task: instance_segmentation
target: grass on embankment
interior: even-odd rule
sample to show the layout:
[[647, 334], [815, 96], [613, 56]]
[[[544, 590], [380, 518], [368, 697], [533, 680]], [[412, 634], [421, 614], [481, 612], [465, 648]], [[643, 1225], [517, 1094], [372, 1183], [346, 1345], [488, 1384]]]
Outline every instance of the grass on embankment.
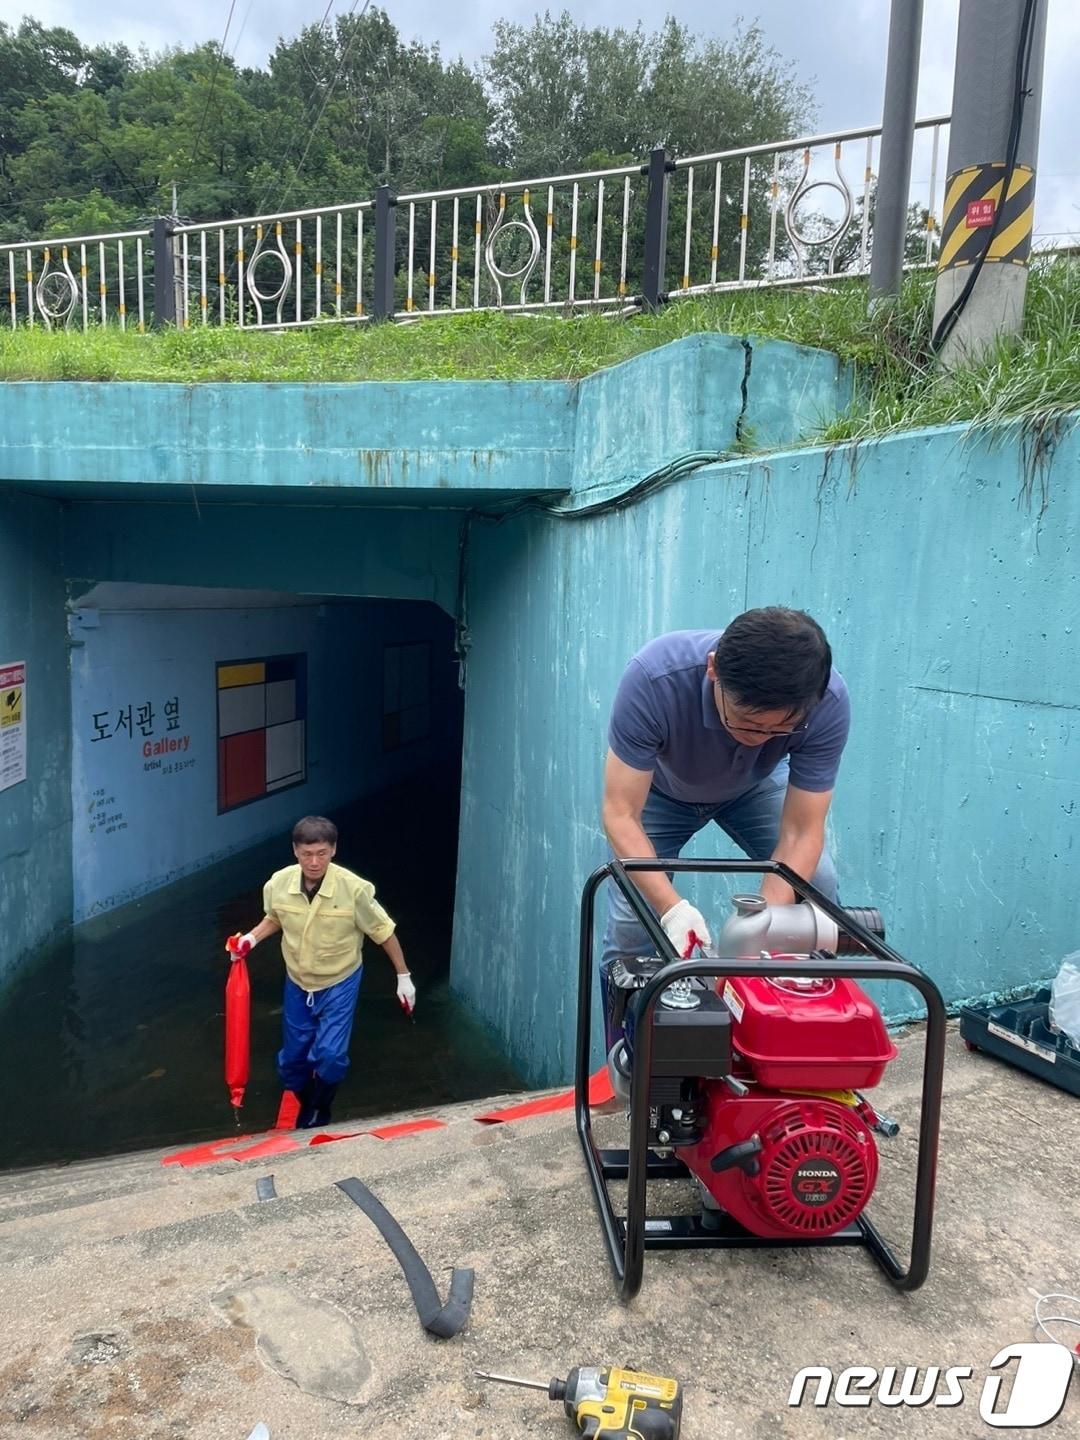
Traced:
[[857, 381], [854, 404], [812, 440], [837, 442], [926, 425], [968, 421], [987, 425], [1022, 419], [1040, 424], [1080, 405], [1080, 265], [1061, 258], [1032, 265], [1023, 337], [1002, 343], [978, 364], [946, 375], [935, 366], [930, 350], [934, 277], [922, 274], [909, 277], [895, 306], [870, 311], [865, 282], [853, 281], [815, 289], [770, 289], [676, 301], [659, 313], [618, 318], [590, 313], [570, 318], [482, 313], [379, 326], [327, 325], [278, 333], [212, 327], [139, 335], [112, 327], [84, 332], [0, 331], [0, 380], [291, 381], [470, 379], [574, 379], [686, 335], [709, 331], [772, 337], [833, 350], [855, 366]]

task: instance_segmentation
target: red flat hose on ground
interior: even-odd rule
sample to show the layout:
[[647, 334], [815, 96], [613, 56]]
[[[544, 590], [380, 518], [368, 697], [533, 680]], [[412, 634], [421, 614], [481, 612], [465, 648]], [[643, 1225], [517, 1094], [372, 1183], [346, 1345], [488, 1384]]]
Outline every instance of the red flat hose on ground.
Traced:
[[250, 1071], [250, 987], [248, 970], [245, 957], [229, 943], [234, 957], [230, 965], [225, 994], [225, 1039], [224, 1078], [238, 1122]]

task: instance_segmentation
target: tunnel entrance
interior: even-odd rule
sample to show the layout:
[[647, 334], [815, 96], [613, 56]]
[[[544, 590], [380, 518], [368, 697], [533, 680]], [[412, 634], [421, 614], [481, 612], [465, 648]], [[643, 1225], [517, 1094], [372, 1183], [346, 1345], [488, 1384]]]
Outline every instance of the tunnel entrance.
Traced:
[[[2, 1165], [20, 1167], [213, 1138], [228, 1133], [233, 1119], [221, 1077], [225, 936], [252, 928], [262, 914], [262, 885], [273, 871], [292, 862], [289, 831], [300, 814], [325, 813], [340, 828], [337, 862], [369, 878], [393, 918], [419, 993], [415, 1021], [406, 1020], [395, 1000], [392, 968], [379, 947], [367, 942], [349, 1075], [339, 1091], [335, 1120], [479, 1097], [524, 1086], [493, 1040], [448, 993], [456, 869], [463, 713], [449, 617], [431, 604], [108, 585], [82, 598], [72, 620], [72, 846], [76, 923], [67, 942], [28, 965], [0, 1002], [0, 1074], [10, 1097]], [[276, 937], [261, 945], [252, 958], [252, 1076], [242, 1117], [245, 1131], [272, 1126], [281, 1094], [273, 1061], [280, 1042], [283, 967]]]

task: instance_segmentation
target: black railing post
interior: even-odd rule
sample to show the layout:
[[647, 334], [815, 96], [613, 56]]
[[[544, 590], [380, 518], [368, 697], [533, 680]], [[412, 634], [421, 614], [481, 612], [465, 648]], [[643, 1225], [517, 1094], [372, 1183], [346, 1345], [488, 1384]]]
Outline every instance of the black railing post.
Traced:
[[154, 289], [153, 326], [159, 329], [169, 325], [175, 325], [177, 318], [177, 280], [174, 250], [174, 234], [175, 216], [159, 216], [154, 219], [153, 228]]
[[375, 218], [374, 290], [372, 312], [374, 320], [388, 320], [393, 318], [395, 311], [395, 247], [396, 241], [395, 230], [397, 197], [389, 185], [382, 185], [376, 191]]
[[642, 173], [648, 175], [648, 187], [642, 300], [647, 309], [657, 309], [666, 298], [664, 285], [668, 226], [669, 177], [675, 165], [663, 147], [651, 151], [648, 165], [642, 167]]

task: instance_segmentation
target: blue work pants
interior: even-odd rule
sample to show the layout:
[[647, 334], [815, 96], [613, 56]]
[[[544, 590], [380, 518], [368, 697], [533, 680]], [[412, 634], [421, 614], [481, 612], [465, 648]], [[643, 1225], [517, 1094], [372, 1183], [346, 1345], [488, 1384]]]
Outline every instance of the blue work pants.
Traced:
[[327, 1085], [337, 1085], [345, 1076], [350, 1066], [349, 1049], [352, 1027], [363, 970], [362, 966], [347, 978], [322, 990], [308, 991], [299, 986], [287, 975], [285, 979], [283, 1017], [283, 1045], [277, 1056], [278, 1070], [283, 1087], [299, 1095], [314, 1073]]

